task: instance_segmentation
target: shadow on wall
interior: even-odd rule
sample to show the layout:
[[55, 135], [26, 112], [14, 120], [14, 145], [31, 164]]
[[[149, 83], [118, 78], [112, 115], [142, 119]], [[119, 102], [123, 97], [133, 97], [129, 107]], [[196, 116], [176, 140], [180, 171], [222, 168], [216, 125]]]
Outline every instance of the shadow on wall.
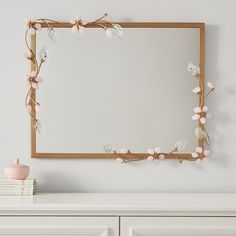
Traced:
[[213, 25], [207, 25], [206, 28], [206, 81], [212, 81], [216, 86], [216, 90], [211, 98], [210, 96], [206, 103], [213, 115], [212, 121], [209, 122], [209, 125], [207, 125], [211, 138], [212, 144], [211, 151], [212, 149], [211, 157], [217, 165], [222, 165], [227, 166], [230, 154], [231, 153], [227, 153], [227, 136], [226, 131], [232, 122], [231, 116], [229, 112], [231, 110], [226, 105], [229, 100], [235, 95], [235, 91], [233, 88], [225, 87], [223, 83], [223, 79], [225, 82], [225, 76], [216, 68], [220, 68], [219, 61], [219, 26]]

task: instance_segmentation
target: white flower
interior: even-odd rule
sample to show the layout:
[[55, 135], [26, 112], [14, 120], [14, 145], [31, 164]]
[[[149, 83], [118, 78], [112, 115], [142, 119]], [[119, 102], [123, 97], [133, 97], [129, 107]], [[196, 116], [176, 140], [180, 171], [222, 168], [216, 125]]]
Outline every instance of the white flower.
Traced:
[[147, 162], [148, 161], [150, 162], [154, 160], [154, 157], [152, 156], [148, 156], [147, 158]]
[[207, 87], [212, 90], [215, 88], [214, 84], [210, 82], [207, 82]]
[[200, 67], [195, 65], [194, 64], [190, 62], [188, 65], [188, 69], [189, 73], [191, 73], [193, 76], [198, 77], [199, 77], [200, 73]]
[[192, 90], [194, 94], [195, 93], [197, 94], [201, 91], [200, 87], [196, 87]]
[[48, 55], [48, 51], [46, 47], [43, 47], [40, 51], [39, 57], [42, 62], [43, 62], [47, 59]]

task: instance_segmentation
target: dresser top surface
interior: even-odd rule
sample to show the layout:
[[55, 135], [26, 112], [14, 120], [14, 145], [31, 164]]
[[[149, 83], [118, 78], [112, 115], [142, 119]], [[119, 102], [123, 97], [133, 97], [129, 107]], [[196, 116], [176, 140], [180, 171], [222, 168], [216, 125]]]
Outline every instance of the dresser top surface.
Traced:
[[0, 215], [17, 214], [48, 214], [91, 215], [173, 215], [236, 215], [236, 193], [155, 193], [43, 193], [32, 196], [0, 196]]

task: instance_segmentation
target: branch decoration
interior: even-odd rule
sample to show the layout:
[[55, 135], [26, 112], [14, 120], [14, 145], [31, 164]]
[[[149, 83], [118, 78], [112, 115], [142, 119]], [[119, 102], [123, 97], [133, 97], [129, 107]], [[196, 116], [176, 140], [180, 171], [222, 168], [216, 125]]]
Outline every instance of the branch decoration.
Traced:
[[[40, 103], [36, 99], [34, 95], [35, 91], [39, 89], [39, 85], [43, 82], [42, 78], [40, 77], [40, 73], [42, 66], [48, 58], [48, 51], [46, 47], [43, 47], [40, 51], [38, 56], [30, 47], [30, 40], [29, 36], [35, 35], [37, 31], [41, 30], [43, 28], [42, 24], [46, 25], [48, 36], [51, 41], [55, 42], [57, 38], [57, 34], [55, 29], [52, 27], [53, 23], [64, 23], [49, 19], [31, 19], [26, 21], [27, 23], [27, 28], [25, 34], [25, 43], [28, 51], [24, 55], [26, 59], [30, 61], [34, 68], [27, 77], [28, 86], [28, 90], [26, 94], [25, 101], [25, 105], [26, 109], [32, 120], [32, 124], [38, 133], [42, 133], [42, 123], [37, 117], [35, 111], [40, 111]], [[123, 30], [121, 26], [115, 23], [113, 23], [111, 17], [107, 13], [94, 21], [88, 22], [82, 19], [81, 17], [70, 21], [72, 32], [77, 33], [84, 34], [86, 27], [92, 24], [104, 29], [107, 38], [111, 38], [114, 34], [120, 38], [121, 38], [123, 34]]]
[[[215, 86], [211, 82], [207, 82], [207, 88], [208, 90], [204, 98], [204, 85], [200, 77], [200, 67], [195, 65], [191, 61], [188, 65], [188, 70], [191, 75], [198, 81], [198, 86], [192, 90], [193, 93], [199, 96], [200, 106], [193, 109], [194, 113], [192, 117], [192, 121], [199, 121], [199, 125], [195, 130], [195, 135], [197, 139], [203, 142], [203, 146], [197, 146], [192, 153], [192, 159], [186, 158], [187, 159], [176, 157], [174, 157], [175, 154], [182, 151], [185, 147], [185, 141], [183, 140], [178, 141], [174, 146], [174, 148], [168, 153], [161, 153], [161, 148], [157, 147], [153, 149], [147, 149], [147, 157], [140, 159], [129, 159], [122, 157], [117, 158], [117, 162], [124, 164], [130, 162], [136, 161], [140, 161], [145, 159], [150, 162], [154, 161], [157, 162], [166, 159], [166, 155], [172, 155], [172, 159], [177, 159], [181, 165], [185, 164], [187, 160], [196, 162], [196, 165], [207, 161], [207, 157], [210, 153], [209, 149], [211, 143], [209, 135], [205, 127], [205, 123], [206, 123], [208, 119], [212, 117], [211, 113], [208, 112], [208, 107], [204, 104], [209, 95], [215, 90]], [[133, 154], [130, 150], [126, 148], [122, 148], [119, 153], [124, 154]], [[113, 150], [113, 153], [118, 153], [110, 148], [109, 151]], [[206, 146], [206, 148], [203, 147]]]

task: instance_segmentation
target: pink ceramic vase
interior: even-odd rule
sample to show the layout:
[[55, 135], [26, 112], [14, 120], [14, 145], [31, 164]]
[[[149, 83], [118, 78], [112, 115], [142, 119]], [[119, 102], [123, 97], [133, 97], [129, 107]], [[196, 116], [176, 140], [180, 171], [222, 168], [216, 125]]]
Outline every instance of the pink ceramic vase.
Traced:
[[24, 180], [28, 177], [29, 173], [29, 167], [26, 165], [22, 165], [19, 163], [19, 159], [16, 159], [15, 162], [16, 163], [5, 167], [5, 175], [7, 179], [18, 180]]

